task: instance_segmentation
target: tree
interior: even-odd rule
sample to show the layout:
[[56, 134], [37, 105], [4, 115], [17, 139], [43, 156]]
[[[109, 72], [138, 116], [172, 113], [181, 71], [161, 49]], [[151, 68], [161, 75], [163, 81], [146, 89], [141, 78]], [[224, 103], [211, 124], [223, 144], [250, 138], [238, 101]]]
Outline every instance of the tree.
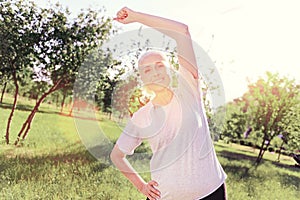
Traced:
[[280, 134], [291, 135], [295, 133], [299, 128], [298, 118], [294, 116], [298, 116], [294, 113], [300, 110], [295, 108], [299, 107], [299, 92], [300, 86], [295, 83], [295, 80], [290, 80], [285, 77], [280, 77], [279, 74], [273, 74], [267, 71], [265, 79], [259, 78], [255, 83], [248, 85], [249, 91], [245, 93], [240, 100], [244, 105], [243, 109], [247, 117], [248, 122], [259, 137], [261, 141], [260, 150], [256, 162], [258, 164], [260, 163], [266, 150], [267, 150], [273, 139]]
[[16, 108], [19, 89], [19, 81], [29, 76], [32, 71], [28, 68], [33, 66], [36, 56], [35, 46], [39, 41], [39, 34], [40, 20], [42, 16], [42, 11], [38, 9], [33, 3], [20, 0], [12, 2], [7, 1], [0, 4], [0, 58], [1, 74], [6, 76], [7, 80], [12, 78], [15, 88], [14, 100], [11, 112], [9, 116], [7, 126], [5, 138], [8, 145], [9, 141], [9, 131], [15, 108]]
[[4, 68], [0, 68], [0, 84], [3, 85], [0, 99], [0, 104], [3, 103], [4, 94], [6, 90], [7, 84], [9, 81], [10, 80], [9, 73], [8, 74]]
[[244, 130], [245, 132], [246, 123], [245, 119], [244, 114], [239, 112], [240, 113], [232, 113], [229, 119], [228, 118], [225, 124], [224, 123], [223, 135], [224, 137], [228, 137], [232, 140], [237, 139], [242, 139], [243, 135]]
[[65, 105], [65, 102], [66, 98], [72, 94], [72, 87], [65, 87], [60, 90], [62, 94], [62, 98], [60, 106], [61, 106], [61, 108], [60, 112], [62, 113]]
[[125, 116], [129, 116], [132, 117], [135, 112], [140, 108], [149, 102], [150, 98], [142, 93], [142, 89], [140, 87], [137, 79], [138, 79], [136, 75], [138, 73], [135, 73], [131, 75], [125, 80], [120, 80], [114, 92], [112, 101], [113, 107], [117, 113], [118, 114], [117, 119], [122, 120]]
[[[74, 98], [73, 102], [77, 100], [81, 101], [85, 101], [90, 103], [95, 102], [98, 108], [100, 108], [104, 111], [110, 107], [111, 94], [113, 90], [118, 79], [125, 70], [118, 70], [114, 67], [119, 66], [120, 62], [112, 57], [111, 50], [107, 49], [104, 50], [100, 47], [95, 50], [89, 54], [84, 62], [81, 67], [76, 78], [76, 81], [74, 85]], [[106, 99], [107, 102], [104, 107], [103, 103]]]
[[69, 86], [73, 84], [79, 69], [88, 54], [107, 39], [110, 33], [111, 26], [110, 19], [106, 19], [105, 17], [99, 17], [100, 12], [89, 9], [80, 13], [76, 19], [71, 20], [69, 11], [58, 4], [52, 8], [43, 9], [44, 15], [40, 18], [41, 26], [39, 26], [41, 41], [33, 48], [39, 53], [38, 62], [36, 65], [48, 73], [51, 80], [51, 84], [47, 91], [39, 97], [33, 109], [25, 121], [18, 134], [18, 138], [15, 142], [16, 146], [21, 139], [25, 139], [30, 129], [31, 123], [40, 105], [48, 95], [58, 90]]
[[280, 134], [277, 136], [281, 139], [281, 143], [279, 149], [278, 156], [277, 160], [280, 161], [280, 156], [283, 149], [285, 149], [291, 153], [295, 152], [300, 150], [300, 126], [299, 122], [300, 118], [300, 103], [299, 103], [295, 106], [291, 107], [289, 112], [283, 119], [281, 123], [283, 123], [286, 129]]
[[106, 70], [101, 74], [101, 78], [97, 85], [96, 93], [100, 95], [97, 96], [103, 98], [98, 98], [98, 105], [100, 105], [102, 109], [102, 111], [108, 113], [111, 120], [112, 108], [112, 101], [113, 93], [121, 79], [120, 78], [125, 72], [125, 68], [116, 68], [115, 66], [121, 65], [119, 61], [116, 61], [114, 65], [111, 65], [110, 69], [113, 71], [114, 75], [111, 75], [110, 70]]

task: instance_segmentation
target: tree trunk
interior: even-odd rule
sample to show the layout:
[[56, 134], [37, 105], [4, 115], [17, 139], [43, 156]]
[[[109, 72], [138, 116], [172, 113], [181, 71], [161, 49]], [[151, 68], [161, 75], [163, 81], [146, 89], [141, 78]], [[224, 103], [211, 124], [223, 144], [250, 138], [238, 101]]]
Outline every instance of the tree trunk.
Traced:
[[39, 95], [37, 93], [35, 100], [36, 104], [38, 101], [38, 97]]
[[58, 108], [59, 102], [59, 95], [57, 94], [55, 99], [55, 103], [57, 109]]
[[280, 162], [281, 151], [284, 144], [284, 140], [281, 144], [278, 155], [277, 161]]
[[128, 108], [127, 107], [127, 109], [129, 113], [131, 118], [133, 116], [133, 112]]
[[19, 87], [17, 79], [16, 71], [13, 71], [13, 79], [15, 87], [15, 93], [14, 97], [13, 106], [11, 112], [9, 116], [7, 125], [6, 130], [6, 134], [5, 136], [6, 140], [6, 144], [9, 144], [9, 132], [13, 116], [17, 103], [17, 102]]
[[61, 104], [61, 111], [60, 111], [62, 114], [63, 110], [65, 101], [66, 95], [65, 91], [64, 93], [63, 91], [63, 98]]
[[74, 101], [71, 105], [71, 108], [69, 112], [68, 116], [72, 116], [73, 111], [74, 107]]
[[261, 147], [259, 154], [256, 160], [256, 163], [257, 165], [260, 164], [261, 161], [265, 152], [269, 146], [271, 141], [272, 140], [268, 140], [268, 143], [264, 149], [265, 141], [267, 141], [265, 138], [264, 140]]
[[256, 160], [256, 164], [258, 165], [260, 163], [264, 153], [264, 149], [265, 141], [267, 140], [263, 139], [263, 142], [262, 142], [258, 156]]
[[26, 137], [30, 129], [32, 121], [36, 113], [37, 112], [40, 105], [42, 103], [46, 96], [50, 94], [51, 92], [50, 93], [46, 93], [43, 95], [41, 97], [36, 104], [33, 110], [32, 111], [31, 115], [29, 115], [27, 122], [27, 127], [22, 137], [22, 139], [23, 141]]
[[[36, 113], [37, 112], [40, 105], [47, 96], [58, 89], [59, 89], [58, 86], [62, 79], [60, 79], [57, 83], [52, 86], [47, 92], [43, 94], [37, 102], [33, 109], [29, 115], [26, 120], [23, 124], [21, 129], [18, 134], [17, 140], [15, 141], [15, 145], [19, 145], [17, 144], [19, 143], [21, 136], [23, 140], [25, 139], [30, 129], [32, 121]], [[22, 135], [23, 133], [23, 137]]]
[[7, 82], [5, 82], [2, 90], [0, 102], [2, 104], [5, 91], [6, 90]]
[[[29, 130], [31, 126], [32, 119], [34, 118], [35, 113], [36, 112], [32, 113], [28, 119], [29, 120], [25, 120], [27, 121], [27, 126], [25, 132], [26, 136], [27, 134], [27, 133]], [[24, 134], [22, 138], [24, 141], [25, 137]], [[16, 146], [18, 143], [15, 143]], [[19, 137], [17, 138], [19, 139]], [[17, 141], [19, 142], [19, 140]]]

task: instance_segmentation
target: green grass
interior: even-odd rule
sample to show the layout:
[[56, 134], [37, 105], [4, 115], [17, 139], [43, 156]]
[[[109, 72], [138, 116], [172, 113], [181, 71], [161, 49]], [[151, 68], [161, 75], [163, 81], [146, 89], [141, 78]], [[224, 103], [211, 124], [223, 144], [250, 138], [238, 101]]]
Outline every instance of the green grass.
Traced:
[[294, 200], [299, 199], [300, 179], [299, 168], [296, 168], [291, 158], [284, 156], [282, 161], [279, 163], [275, 161], [277, 159], [277, 155], [266, 153], [266, 158], [264, 159], [262, 164], [257, 167], [253, 165], [259, 150], [254, 151], [251, 148], [234, 144], [228, 145], [220, 142], [215, 144], [218, 156], [221, 163], [228, 176], [227, 183], [229, 199], [257, 199], [261, 200], [278, 199], [285, 199]]
[[[45, 104], [37, 114], [33, 123], [31, 131], [21, 146], [5, 145], [3, 140], [0, 147], [0, 199], [94, 199], [108, 200], [146, 199], [131, 184], [125, 177], [107, 162], [96, 160], [86, 149], [76, 131], [77, 127], [73, 118], [57, 114], [58, 110], [55, 107]], [[258, 151], [247, 147], [234, 144], [227, 144], [219, 142], [215, 144], [218, 157], [228, 176], [227, 185], [228, 199], [233, 200], [249, 199], [268, 200], [284, 199], [293, 200], [299, 199], [300, 169], [294, 167], [294, 161], [290, 158], [283, 155], [280, 163], [276, 162], [277, 155], [267, 152], [262, 164], [256, 168], [253, 164]], [[108, 138], [113, 142], [120, 133], [120, 129], [105, 116], [98, 115], [96, 122]], [[14, 116], [11, 131], [11, 141], [13, 142], [19, 129], [28, 113], [24, 107], [30, 108], [33, 104], [22, 99], [24, 106], [19, 107]], [[1, 135], [4, 135], [9, 109], [0, 105], [0, 119], [1, 123], [0, 130]], [[141, 174], [144, 178], [149, 179], [149, 174]], [[107, 161], [108, 157], [103, 159]]]

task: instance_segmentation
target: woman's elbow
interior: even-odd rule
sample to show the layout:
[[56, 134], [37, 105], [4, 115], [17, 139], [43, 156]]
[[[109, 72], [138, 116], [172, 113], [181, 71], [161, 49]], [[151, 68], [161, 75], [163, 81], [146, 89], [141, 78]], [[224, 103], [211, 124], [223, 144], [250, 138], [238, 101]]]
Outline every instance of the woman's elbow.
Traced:
[[184, 24], [180, 25], [183, 26], [181, 28], [182, 32], [181, 30], [182, 34], [184, 34], [186, 36], [190, 37], [190, 34], [188, 25]]
[[116, 152], [115, 147], [114, 147], [110, 154], [110, 161], [111, 159], [112, 163], [115, 163], [117, 158], [117, 156]]
[[110, 154], [110, 160], [114, 163], [115, 158], [115, 154], [113, 149]]
[[114, 146], [114, 147], [110, 154], [110, 158], [113, 163], [116, 163], [117, 160], [122, 159], [125, 155], [121, 152], [117, 146]]

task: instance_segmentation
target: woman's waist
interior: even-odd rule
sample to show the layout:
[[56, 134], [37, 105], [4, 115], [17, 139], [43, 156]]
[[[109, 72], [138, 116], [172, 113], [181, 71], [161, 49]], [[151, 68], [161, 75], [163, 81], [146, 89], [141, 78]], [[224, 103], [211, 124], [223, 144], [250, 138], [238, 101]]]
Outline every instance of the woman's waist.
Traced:
[[186, 175], [175, 173], [167, 173], [169, 174], [164, 173], [164, 175], [158, 174], [151, 174], [153, 180], [157, 181], [159, 185], [158, 188], [162, 195], [162, 199], [198, 199], [210, 193], [218, 187], [222, 183], [223, 183], [226, 177], [212, 178], [207, 175], [201, 177], [191, 174], [184, 174]]

